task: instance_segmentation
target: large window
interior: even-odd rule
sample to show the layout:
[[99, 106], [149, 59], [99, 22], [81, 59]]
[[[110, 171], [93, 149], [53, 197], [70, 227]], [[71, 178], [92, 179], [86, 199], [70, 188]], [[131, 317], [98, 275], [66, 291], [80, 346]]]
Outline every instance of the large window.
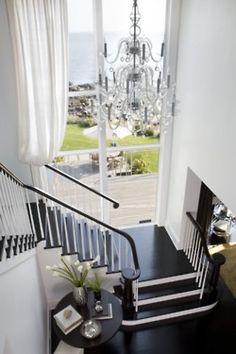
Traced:
[[95, 41], [94, 43], [93, 23], [92, 0], [68, 0], [68, 9], [69, 31], [69, 79], [71, 86], [79, 85], [83, 88], [90, 88], [90, 85], [94, 86], [96, 76], [95, 53], [94, 49]]
[[[126, 131], [111, 130], [107, 124], [106, 131], [106, 147], [103, 151], [99, 150], [98, 139], [99, 130], [97, 123], [96, 83], [99, 71], [96, 65], [96, 46], [95, 38], [100, 38], [101, 42], [106, 41], [109, 55], [114, 56], [120, 39], [129, 36], [130, 21], [129, 16], [131, 11], [132, 1], [122, 0], [102, 0], [102, 13], [94, 12], [93, 2], [98, 0], [68, 0], [69, 20], [69, 93], [68, 121], [65, 139], [62, 148], [62, 158], [57, 161], [58, 165], [70, 172], [76, 171], [83, 180], [98, 189], [99, 184], [103, 186], [102, 189], [112, 197], [121, 202], [121, 207], [117, 210], [110, 210], [111, 221], [115, 225], [133, 224], [145, 220], [155, 221], [159, 152], [159, 134], [150, 131], [144, 136], [135, 136]], [[140, 24], [142, 36], [149, 37], [152, 43], [154, 55], [159, 54], [164, 37], [165, 7], [166, 0], [138, 0], [141, 17]], [[96, 15], [98, 20], [103, 19], [103, 32], [96, 37], [94, 31], [95, 27], [93, 21]], [[99, 159], [99, 153], [106, 157], [105, 164], [101, 165]], [[99, 173], [99, 169], [105, 169], [105, 173]], [[69, 164], [70, 168], [65, 167]]]
[[[103, 12], [104, 36], [108, 45], [108, 49], [110, 46], [110, 51], [113, 55], [117, 47], [119, 40], [123, 37], [128, 37], [131, 22], [130, 21], [129, 16], [131, 12], [131, 7], [132, 1], [122, 0], [103, 0]], [[139, 23], [141, 30], [140, 36], [148, 37], [152, 42], [154, 56], [161, 52], [161, 47], [164, 37], [165, 22], [166, 0], [139, 0], [138, 4], [141, 16], [140, 23]]]

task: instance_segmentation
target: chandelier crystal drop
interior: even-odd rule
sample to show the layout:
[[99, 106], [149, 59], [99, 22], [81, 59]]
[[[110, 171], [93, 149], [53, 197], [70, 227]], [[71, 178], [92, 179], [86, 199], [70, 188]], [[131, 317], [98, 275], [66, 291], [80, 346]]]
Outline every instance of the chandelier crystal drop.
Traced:
[[155, 58], [152, 53], [152, 44], [149, 39], [141, 35], [141, 28], [139, 25], [141, 18], [137, 2], [137, 0], [133, 0], [132, 10], [130, 16], [131, 24], [128, 37], [121, 39], [118, 46], [117, 54], [111, 59], [108, 53], [108, 48], [107, 43], [104, 43], [104, 49], [103, 53], [105, 65], [105, 71], [100, 70], [98, 83], [99, 91], [99, 102], [103, 119], [107, 119], [111, 129], [114, 130], [120, 126], [125, 126], [134, 134], [145, 134], [146, 129], [150, 128], [159, 129], [160, 125], [164, 131], [174, 114], [175, 94], [175, 85], [171, 81], [171, 77], [167, 69], [163, 75], [164, 42], [161, 47], [161, 52], [158, 58]]

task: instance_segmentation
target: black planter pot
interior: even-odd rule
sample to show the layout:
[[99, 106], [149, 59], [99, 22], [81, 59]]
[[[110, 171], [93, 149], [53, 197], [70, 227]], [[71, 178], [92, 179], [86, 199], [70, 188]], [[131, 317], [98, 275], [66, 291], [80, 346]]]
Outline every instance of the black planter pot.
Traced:
[[101, 299], [101, 291], [94, 291], [94, 295], [95, 301], [100, 301]]

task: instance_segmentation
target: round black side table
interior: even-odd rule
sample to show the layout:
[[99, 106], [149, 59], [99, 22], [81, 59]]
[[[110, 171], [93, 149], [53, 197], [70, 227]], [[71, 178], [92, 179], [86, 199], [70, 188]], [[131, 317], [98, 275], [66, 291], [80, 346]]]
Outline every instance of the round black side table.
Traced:
[[[112, 319], [104, 319], [99, 321], [102, 327], [101, 334], [97, 338], [91, 339], [87, 339], [83, 337], [80, 333], [80, 326], [74, 329], [73, 331], [66, 335], [63, 333], [57, 325], [55, 320], [53, 317], [53, 328], [54, 332], [58, 338], [63, 341], [72, 346], [85, 349], [85, 353], [98, 353], [99, 349], [102, 345], [113, 337], [119, 329], [122, 321], [122, 308], [118, 298], [106, 290], [102, 289], [101, 294], [101, 299], [102, 303], [112, 303]], [[84, 320], [90, 319], [91, 308], [94, 307], [95, 301], [93, 292], [88, 292], [88, 304], [80, 308], [76, 303], [71, 292], [61, 299], [54, 310], [52, 314], [53, 315], [60, 311], [67, 306], [71, 305], [82, 315]]]

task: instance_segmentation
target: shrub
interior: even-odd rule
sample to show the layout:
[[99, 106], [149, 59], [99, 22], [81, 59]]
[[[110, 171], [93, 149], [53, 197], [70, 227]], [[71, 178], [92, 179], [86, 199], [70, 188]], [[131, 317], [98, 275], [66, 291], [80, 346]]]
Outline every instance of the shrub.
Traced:
[[96, 125], [96, 122], [94, 118], [92, 117], [86, 117], [84, 118], [80, 118], [78, 121], [78, 123], [79, 127], [84, 128], [88, 128]]
[[154, 129], [151, 127], [147, 127], [145, 130], [144, 134], [146, 135], [144, 136], [149, 136], [150, 137], [154, 136]]
[[54, 163], [58, 163], [66, 161], [65, 160], [64, 156], [57, 156], [57, 158], [56, 156], [52, 162]]
[[70, 114], [69, 116], [68, 114], [67, 120], [67, 124], [77, 124], [79, 123], [79, 119], [81, 119], [76, 115]]
[[141, 159], [135, 158], [134, 162], [133, 160], [132, 173], [135, 174], [142, 174], [149, 173], [148, 165], [149, 165], [145, 160], [140, 158]]

